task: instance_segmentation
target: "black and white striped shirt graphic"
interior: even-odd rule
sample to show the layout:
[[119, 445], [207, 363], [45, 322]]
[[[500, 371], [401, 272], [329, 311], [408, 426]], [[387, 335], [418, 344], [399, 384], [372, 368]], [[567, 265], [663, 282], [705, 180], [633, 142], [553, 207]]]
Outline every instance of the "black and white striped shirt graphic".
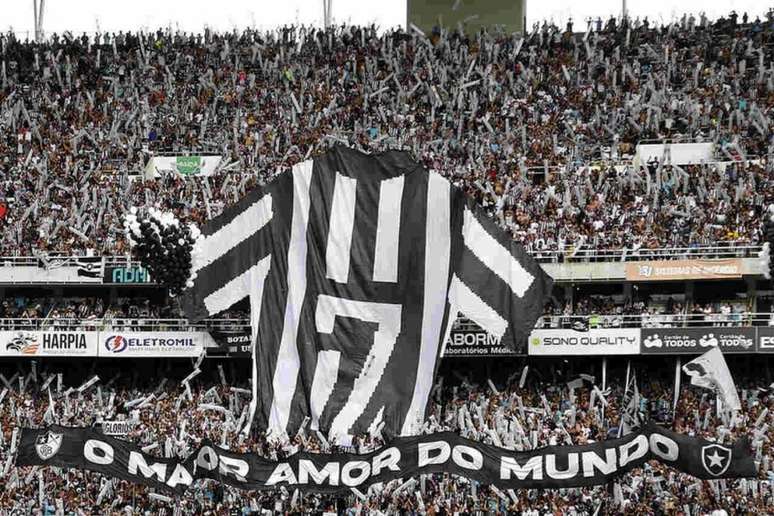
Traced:
[[453, 321], [460, 312], [510, 345], [524, 341], [542, 310], [544, 295], [550, 291], [551, 281], [531, 258], [441, 175], [427, 172], [404, 152], [392, 151], [371, 156], [340, 146], [283, 174], [266, 187], [256, 190], [203, 228], [204, 238], [194, 262], [197, 277], [182, 299], [190, 319], [199, 319], [223, 311], [242, 299], [250, 298], [255, 363], [253, 382], [258, 427], [292, 434], [308, 415], [313, 428], [339, 440], [383, 425], [384, 435], [410, 435], [421, 427], [439, 356]]

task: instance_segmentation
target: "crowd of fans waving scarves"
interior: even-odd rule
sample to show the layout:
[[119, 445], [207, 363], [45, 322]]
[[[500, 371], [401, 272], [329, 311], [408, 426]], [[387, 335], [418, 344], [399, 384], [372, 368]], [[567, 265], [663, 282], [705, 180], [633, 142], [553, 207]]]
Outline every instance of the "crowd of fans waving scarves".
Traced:
[[[439, 171], [480, 201], [503, 226], [532, 251], [595, 249], [640, 249], [758, 242], [762, 211], [774, 196], [771, 179], [774, 23], [771, 12], [709, 20], [689, 14], [667, 25], [640, 19], [591, 24], [581, 32], [546, 24], [534, 27], [524, 38], [492, 30], [465, 36], [455, 26], [426, 33], [343, 26], [325, 29], [291, 26], [268, 32], [187, 33], [163, 31], [139, 33], [54, 34], [41, 43], [19, 40], [11, 33], [0, 36], [0, 58], [4, 64], [0, 88], [0, 255], [127, 253], [120, 219], [132, 205], [174, 210], [182, 220], [203, 222], [259, 184], [329, 145], [340, 143], [368, 151], [404, 147], [428, 168]], [[635, 167], [627, 160], [639, 140], [713, 141], [718, 159], [732, 164], [671, 165], [664, 160]], [[146, 180], [141, 174], [151, 154], [213, 154], [223, 157], [216, 175], [206, 178], [171, 175]]]
[[[159, 366], [156, 376], [98, 369], [102, 381], [78, 395], [57, 394], [57, 379], [49, 385], [55, 405], [50, 411], [48, 392], [39, 392], [46, 373], [55, 374], [59, 370], [38, 366], [36, 381], [29, 380], [22, 392], [13, 388], [0, 406], [1, 435], [0, 464], [7, 465], [0, 479], [0, 511], [10, 514], [55, 513], [59, 498], [66, 514], [176, 514], [267, 514], [336, 511], [346, 514], [449, 514], [482, 511], [492, 514], [593, 514], [598, 507], [608, 514], [708, 514], [713, 510], [726, 510], [729, 514], [770, 513], [774, 510], [771, 432], [774, 391], [757, 375], [735, 375], [743, 409], [731, 424], [717, 417], [714, 396], [709, 391], [683, 386], [676, 411], [672, 413], [673, 383], [670, 371], [647, 375], [648, 366], [634, 362], [632, 369], [638, 374], [641, 414], [678, 432], [724, 442], [748, 435], [753, 446], [758, 479], [701, 481], [655, 463], [631, 471], [610, 486], [559, 490], [522, 490], [504, 499], [484, 485], [444, 474], [425, 476], [421, 506], [413, 490], [394, 492], [402, 482], [395, 482], [367, 492], [365, 500], [356, 495], [335, 497], [287, 492], [245, 492], [211, 481], [198, 481], [180, 500], [170, 503], [151, 497], [146, 487], [101, 477], [95, 473], [73, 470], [41, 469], [45, 488], [40, 500], [36, 469], [15, 467], [8, 462], [13, 431], [21, 426], [38, 427], [53, 423], [69, 426], [93, 426], [104, 420], [134, 420], [138, 422], [125, 438], [143, 447], [158, 444], [148, 453], [184, 458], [206, 438], [241, 452], [254, 451], [276, 461], [301, 449], [316, 452], [335, 451], [310, 431], [287, 439], [270, 438], [254, 430], [243, 439], [225, 414], [201, 407], [215, 405], [238, 408], [249, 401], [231, 387], [245, 387], [245, 376], [225, 366], [224, 381], [211, 365], [191, 383], [192, 399], [187, 398], [179, 379], [186, 373]], [[536, 446], [580, 444], [617, 437], [624, 394], [622, 371], [609, 374], [604, 411], [599, 396], [593, 394], [595, 378], [587, 377], [570, 393], [567, 363], [553, 369], [531, 368], [521, 389], [519, 369], [511, 375], [493, 373], [491, 384], [485, 374], [462, 374], [454, 364], [441, 371], [443, 380], [433, 394], [428, 421], [421, 432], [448, 430], [492, 445], [491, 428], [504, 443], [511, 440], [497, 422], [498, 418], [517, 419], [528, 437], [535, 433]], [[366, 435], [355, 438], [354, 448], [340, 451], [368, 452], [383, 444], [380, 438]], [[88, 375], [66, 370], [61, 391], [87, 381]], [[153, 395], [148, 402], [126, 408], [125, 403]], [[523, 399], [524, 417], [513, 399], [517, 395]], [[472, 421], [458, 417], [464, 405]], [[513, 439], [518, 449], [526, 446], [521, 440]], [[4, 370], [5, 377], [12, 379], [10, 370]], [[108, 398], [114, 397], [111, 411]]]

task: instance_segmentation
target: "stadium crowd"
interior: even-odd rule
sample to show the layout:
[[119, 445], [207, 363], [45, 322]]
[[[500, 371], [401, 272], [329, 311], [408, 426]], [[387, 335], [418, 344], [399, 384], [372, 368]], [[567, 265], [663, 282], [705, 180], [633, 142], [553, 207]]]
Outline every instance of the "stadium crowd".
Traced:
[[[463, 187], [534, 253], [557, 250], [570, 255], [584, 249], [640, 249], [758, 242], [761, 212], [774, 196], [771, 179], [771, 129], [774, 100], [774, 16], [770, 11], [763, 19], [732, 16], [713, 21], [690, 15], [666, 25], [638, 19], [591, 24], [585, 34], [543, 23], [523, 38], [492, 31], [467, 36], [455, 27], [421, 32], [344, 26], [323, 29], [289, 26], [271, 32], [187, 33], [166, 31], [52, 35], [44, 42], [21, 41], [11, 33], [0, 35], [0, 200], [0, 255], [83, 254], [89, 250], [110, 255], [127, 253], [120, 217], [133, 205], [173, 209], [182, 219], [202, 222], [242, 196], [245, 191], [330, 145], [340, 143], [368, 151], [401, 148]], [[669, 157], [637, 165], [631, 160], [636, 143], [643, 140], [714, 142], [718, 163], [673, 166]], [[145, 176], [147, 159], [163, 153], [220, 155], [221, 165], [212, 177]]]
[[[179, 305], [175, 303], [163, 293], [156, 291], [153, 295], [118, 298], [112, 302], [97, 296], [87, 296], [54, 298], [48, 297], [30, 297], [20, 294], [9, 296], [0, 303], [0, 330], [19, 330], [32, 329], [55, 330], [85, 330], [109, 327], [138, 330], [155, 329], [185, 330], [192, 326], [188, 323]], [[220, 313], [204, 322], [209, 328], [217, 329], [240, 328], [249, 326], [249, 313], [238, 306]]]
[[[713, 394], [690, 386], [682, 387], [675, 418], [672, 411], [673, 385], [669, 374], [634, 365], [641, 392], [638, 407], [641, 414], [680, 432], [726, 442], [744, 435], [751, 438], [759, 479], [700, 481], [654, 463], [626, 474], [611, 485], [592, 488], [498, 492], [477, 483], [444, 474], [424, 476], [409, 489], [395, 492], [408, 478], [369, 489], [363, 498], [351, 493], [327, 496], [281, 490], [270, 492], [245, 492], [210, 481], [199, 481], [182, 497], [172, 502], [150, 496], [147, 487], [104, 478], [95, 473], [51, 468], [17, 468], [10, 463], [14, 429], [24, 426], [37, 427], [55, 422], [67, 426], [93, 426], [104, 420], [133, 420], [137, 422], [126, 438], [160, 456], [186, 457], [205, 437], [241, 452], [253, 451], [274, 460], [299, 450], [329, 451], [337, 449], [307, 429], [290, 438], [269, 438], [254, 431], [242, 438], [237, 431], [236, 415], [244, 411], [250, 397], [234, 390], [239, 373], [215, 373], [214, 366], [202, 367], [206, 372], [190, 382], [192, 397], [167, 369], [156, 378], [136, 372], [111, 377], [112, 371], [99, 371], [104, 379], [81, 394], [64, 394], [89, 378], [67, 370], [61, 388], [56, 379], [41, 393], [40, 385], [58, 370], [32, 372], [27, 364], [22, 371], [23, 385], [7, 369], [8, 394], [0, 404], [0, 467], [0, 512], [7, 514], [218, 514], [292, 514], [296, 513], [371, 514], [569, 514], [708, 514], [713, 510], [725, 510], [727, 514], [764, 514], [774, 512], [774, 484], [770, 426], [774, 424], [774, 391], [760, 377], [737, 379], [743, 409], [735, 418], [717, 417]], [[593, 386], [604, 387], [593, 376], [570, 374], [566, 362], [550, 370], [533, 364], [520, 388], [521, 365], [509, 364], [502, 374], [493, 374], [494, 382], [474, 380], [487, 374], [467, 376], [445, 370], [432, 396], [429, 419], [421, 431], [451, 430], [469, 438], [521, 450], [556, 444], [582, 444], [618, 436], [624, 394], [622, 369], [608, 379], [608, 388], [597, 396]], [[381, 435], [367, 435], [341, 451], [367, 452], [382, 444]], [[229, 410], [229, 415], [208, 408], [214, 404]], [[43, 478], [42, 496], [38, 475]]]
[[[155, 292], [147, 296], [120, 298], [110, 301], [98, 296], [66, 297], [29, 297], [18, 293], [0, 301], [0, 330], [46, 329], [51, 330], [81, 330], [109, 326], [117, 327], [124, 326], [138, 330], [174, 326], [184, 329], [189, 326], [179, 305], [161, 293]], [[536, 323], [536, 328], [571, 328], [579, 325], [584, 328], [716, 326], [774, 325], [765, 312], [752, 313], [748, 303], [722, 301], [685, 303], [671, 299], [664, 303], [657, 303], [651, 299], [617, 302], [609, 296], [597, 296], [577, 293], [578, 301], [574, 303], [557, 304], [552, 300], [546, 304], [543, 315]], [[249, 326], [249, 312], [239, 304], [202, 322], [211, 328], [226, 329], [232, 327], [241, 329]], [[466, 318], [460, 318], [457, 323], [462, 326], [472, 324]]]
[[[774, 12], [763, 19], [732, 16], [714, 21], [688, 15], [668, 25], [654, 25], [646, 19], [591, 23], [584, 34], [543, 23], [521, 38], [493, 30], [469, 37], [452, 27], [429, 33], [361, 27], [284, 27], [274, 32], [182, 33], [54, 34], [44, 42], [20, 41], [11, 32], [0, 39], [0, 255], [77, 254], [127, 254], [121, 219], [131, 206], [158, 206], [199, 224], [290, 166], [336, 143], [371, 152], [401, 147], [466, 190], [535, 255], [559, 250], [568, 257], [587, 249], [624, 249], [632, 255], [664, 247], [735, 246], [759, 242], [762, 213], [774, 199], [772, 124], [774, 120]], [[101, 381], [81, 394], [63, 394], [91, 377], [75, 365], [18, 363], [0, 365], [0, 514], [288, 514], [297, 513], [384, 514], [639, 514], [774, 513], [774, 472], [771, 465], [774, 386], [763, 374], [737, 379], [743, 409], [732, 421], [717, 415], [712, 394], [684, 386], [673, 412], [673, 379], [660, 368], [639, 368], [640, 412], [680, 432], [721, 440], [750, 436], [759, 470], [758, 480], [700, 481], [654, 463], [626, 474], [611, 485], [592, 488], [499, 493], [478, 483], [447, 475], [427, 475], [397, 494], [398, 482], [339, 497], [290, 492], [248, 493], [204, 480], [172, 503], [150, 495], [149, 489], [87, 472], [14, 467], [12, 463], [14, 429], [49, 424], [96, 426], [101, 420], [137, 420], [127, 438], [161, 456], [185, 456], [204, 438], [275, 459], [299, 449], [322, 451], [333, 448], [308, 430], [288, 440], [253, 432], [240, 438], [234, 419], [246, 409], [246, 370], [219, 377], [209, 359], [187, 393], [178, 379], [189, 373], [160, 368], [153, 374], [112, 375], [109, 365], [100, 365]], [[557, 369], [574, 367], [564, 362], [531, 365], [524, 387], [519, 386], [522, 362], [504, 363], [491, 384], [450, 359], [442, 373], [444, 380], [433, 393], [429, 420], [422, 431], [451, 430], [475, 439], [523, 450], [553, 444], [581, 444], [616, 436], [621, 419], [625, 382], [609, 380], [603, 403], [592, 388], [596, 380]], [[683, 316], [687, 324], [739, 324], [743, 307], [729, 303], [611, 303], [608, 297], [548, 307], [539, 326], [550, 327], [592, 326], [627, 326], [626, 316], [639, 316], [638, 326], [660, 326], [663, 316]], [[27, 321], [65, 329], [75, 319], [81, 328], [107, 320], [128, 319], [134, 328], [144, 320], [180, 316], [172, 305], [133, 300], [21, 298], [0, 303], [0, 327]], [[675, 165], [668, 156], [637, 166], [632, 160], [636, 143], [643, 140], [714, 142], [718, 162]], [[144, 173], [152, 155], [214, 154], [223, 158], [217, 172], [208, 178]], [[353, 452], [367, 452], [383, 442], [378, 434], [358, 437]], [[39, 387], [59, 371], [65, 384]], [[202, 403], [222, 406], [230, 415], [202, 408]]]
[[772, 325], [765, 312], [752, 314], [748, 303], [733, 303], [726, 301], [707, 303], [694, 302], [685, 304], [671, 299], [665, 303], [655, 303], [639, 300], [616, 304], [609, 296], [579, 296], [580, 300], [576, 304], [568, 303], [562, 308], [548, 303], [541, 318], [537, 321], [536, 328], [577, 328], [660, 327], [682, 327]]

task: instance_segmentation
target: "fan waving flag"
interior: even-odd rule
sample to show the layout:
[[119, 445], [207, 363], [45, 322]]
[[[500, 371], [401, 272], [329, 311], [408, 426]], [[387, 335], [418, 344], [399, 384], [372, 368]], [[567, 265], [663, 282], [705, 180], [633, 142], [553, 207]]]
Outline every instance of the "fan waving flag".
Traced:
[[694, 385], [715, 391], [727, 410], [741, 411], [741, 403], [733, 379], [721, 350], [714, 346], [711, 350], [684, 365], [682, 370], [690, 376], [692, 385]]
[[253, 378], [253, 407], [259, 427], [282, 433], [294, 433], [307, 415], [315, 428], [340, 441], [384, 424], [384, 435], [411, 435], [420, 429], [444, 341], [460, 312], [513, 348], [522, 345], [540, 313], [552, 281], [533, 260], [462, 193], [439, 174], [427, 172], [405, 152], [393, 151], [371, 155], [338, 146], [315, 159], [300, 163], [265, 187], [255, 190], [204, 227], [193, 256], [194, 285], [183, 292], [183, 303], [189, 319], [196, 320], [221, 312], [244, 298], [250, 299], [254, 359]]

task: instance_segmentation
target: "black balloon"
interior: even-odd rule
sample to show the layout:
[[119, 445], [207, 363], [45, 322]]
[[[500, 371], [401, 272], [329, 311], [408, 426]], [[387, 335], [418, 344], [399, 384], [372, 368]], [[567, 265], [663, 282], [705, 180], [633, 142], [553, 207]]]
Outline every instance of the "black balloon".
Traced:
[[186, 286], [190, 273], [192, 262], [192, 253], [195, 240], [191, 234], [188, 226], [176, 225], [163, 226], [160, 220], [154, 217], [150, 216], [143, 219], [138, 218], [139, 226], [139, 234], [132, 235], [135, 241], [134, 252], [137, 257], [155, 279], [159, 283], [167, 287], [172, 295], [178, 295]]

